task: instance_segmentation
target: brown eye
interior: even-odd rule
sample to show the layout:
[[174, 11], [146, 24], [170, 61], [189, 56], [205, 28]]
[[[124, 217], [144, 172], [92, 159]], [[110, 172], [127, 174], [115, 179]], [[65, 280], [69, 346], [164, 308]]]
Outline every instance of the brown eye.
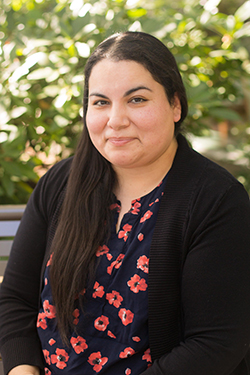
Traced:
[[146, 99], [139, 97], [135, 97], [131, 99], [130, 102], [137, 104], [137, 103], [141, 103], [147, 101]]
[[93, 105], [98, 106], [104, 106], [108, 104], [108, 101], [101, 99], [96, 101], [93, 103]]

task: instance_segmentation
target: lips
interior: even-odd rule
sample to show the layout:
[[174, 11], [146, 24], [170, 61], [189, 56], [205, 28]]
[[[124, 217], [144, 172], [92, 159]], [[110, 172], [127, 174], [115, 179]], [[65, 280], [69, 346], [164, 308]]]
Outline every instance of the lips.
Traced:
[[129, 143], [134, 140], [134, 138], [126, 137], [112, 137], [108, 138], [108, 140], [112, 145], [117, 146], [123, 146]]

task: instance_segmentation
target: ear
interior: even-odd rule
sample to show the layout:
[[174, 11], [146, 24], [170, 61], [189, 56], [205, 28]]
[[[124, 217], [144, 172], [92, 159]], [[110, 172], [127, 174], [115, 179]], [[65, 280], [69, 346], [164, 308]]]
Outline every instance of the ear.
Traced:
[[172, 105], [174, 121], [175, 123], [179, 121], [181, 117], [181, 114], [182, 110], [180, 100], [177, 93], [176, 92], [172, 101]]

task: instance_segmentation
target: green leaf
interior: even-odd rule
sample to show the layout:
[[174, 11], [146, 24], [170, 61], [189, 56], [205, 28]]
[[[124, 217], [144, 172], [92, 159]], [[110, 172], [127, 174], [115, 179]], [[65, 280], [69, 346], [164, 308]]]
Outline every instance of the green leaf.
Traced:
[[148, 33], [150, 34], [155, 32], [159, 30], [164, 27], [165, 23], [165, 21], [158, 20], [158, 21], [155, 19], [150, 19], [146, 18], [142, 20], [140, 20], [142, 27], [143, 31]]
[[17, 162], [11, 161], [7, 162], [2, 160], [0, 162], [2, 167], [4, 170], [5, 175], [11, 176], [22, 177], [22, 173]]
[[50, 67], [46, 67], [44, 68], [40, 68], [35, 70], [28, 74], [27, 79], [30, 80], [36, 80], [45, 79], [49, 77], [53, 74], [53, 69]]
[[21, 181], [20, 180], [17, 184], [18, 188], [19, 187], [30, 195], [31, 194], [33, 190], [29, 184], [25, 182]]
[[139, 18], [147, 14], [147, 10], [142, 8], [138, 9], [131, 9], [127, 11], [128, 16], [132, 18]]
[[20, 156], [20, 152], [24, 149], [26, 140], [24, 135], [21, 135], [17, 137], [12, 141], [11, 142], [7, 141], [2, 143], [2, 148], [4, 152], [5, 153], [1, 156], [11, 156], [9, 157], [14, 158], [18, 157], [19, 154]]
[[[204, 135], [215, 123], [225, 119], [230, 120], [240, 131], [236, 134], [230, 134], [237, 149], [248, 150], [249, 144], [250, 112], [249, 91], [249, 47], [248, 38], [250, 34], [249, 1], [235, 0], [229, 2], [222, 0], [218, 6], [219, 12], [205, 18], [204, 7], [196, 0], [183, 0], [175, 2], [168, 0], [79, 0], [74, 0], [75, 5], [79, 7], [78, 12], [72, 10], [72, 0], [10, 0], [4, 0], [1, 12], [2, 49], [0, 53], [0, 90], [1, 94], [0, 123], [2, 138], [0, 145], [0, 159], [7, 162], [5, 177], [13, 172], [16, 176], [15, 181], [10, 182], [13, 194], [9, 196], [1, 185], [0, 202], [11, 203], [26, 202], [30, 193], [38, 178], [34, 170], [35, 166], [41, 164], [40, 156], [53, 152], [52, 141], [60, 145], [65, 155], [72, 154], [82, 127], [81, 113], [83, 80], [84, 68], [88, 52], [85, 44], [92, 50], [106, 37], [117, 31], [126, 31], [138, 20], [143, 31], [150, 33], [161, 39], [175, 56], [185, 82], [188, 94], [190, 109], [186, 122], [188, 130], [194, 134]], [[26, 163], [21, 162], [20, 158], [23, 153], [32, 154], [31, 159]], [[246, 186], [250, 189], [250, 172], [246, 169]], [[232, 109], [238, 106], [243, 119]], [[198, 64], [190, 64], [198, 57], [202, 61]], [[196, 87], [189, 87], [190, 82], [201, 83]], [[87, 11], [81, 18], [82, 5]], [[220, 95], [220, 87], [225, 87], [225, 93]], [[250, 160], [250, 156], [247, 150], [244, 154]], [[12, 5], [13, 1], [17, 4], [13, 11]], [[239, 3], [245, 4], [237, 9]], [[33, 182], [30, 186], [27, 180]]]
[[21, 163], [20, 162], [19, 167], [21, 174], [22, 178], [29, 179], [35, 181], [39, 178], [38, 177], [36, 173], [35, 173], [33, 169], [34, 165], [30, 163]]
[[14, 108], [11, 112], [11, 117], [13, 118], [17, 118], [21, 116], [26, 112], [27, 112], [27, 108], [23, 106], [22, 107], [18, 107]]
[[14, 183], [10, 180], [9, 176], [4, 175], [1, 180], [2, 185], [5, 191], [7, 196], [10, 197], [12, 197], [14, 193]]
[[241, 120], [241, 116], [236, 112], [235, 111], [230, 109], [231, 108], [220, 107], [222, 108], [211, 108], [210, 111], [210, 115], [220, 119], [223, 120], [239, 121]]
[[205, 102], [211, 99], [212, 94], [211, 93], [209, 88], [205, 83], [201, 83], [200, 85], [195, 87], [187, 86], [186, 87], [187, 92], [189, 100], [194, 103], [199, 102], [197, 103]]
[[91, 18], [89, 13], [88, 11], [84, 17], [77, 17], [72, 23], [72, 27], [74, 35], [78, 34], [84, 27], [85, 26], [91, 22]]
[[235, 16], [239, 18], [242, 21], [244, 21], [248, 19], [249, 17], [250, 19], [250, 1], [246, 1], [243, 5], [239, 7], [235, 13]]

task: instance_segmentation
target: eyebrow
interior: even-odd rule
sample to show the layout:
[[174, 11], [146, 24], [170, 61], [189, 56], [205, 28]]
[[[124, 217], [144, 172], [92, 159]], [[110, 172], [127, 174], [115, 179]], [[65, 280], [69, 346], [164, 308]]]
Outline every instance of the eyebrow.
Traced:
[[147, 90], [151, 92], [153, 91], [149, 88], [145, 86], [139, 86], [134, 88], [133, 88], [125, 92], [125, 93], [124, 97], [128, 96], [134, 92], [138, 91], [139, 90]]
[[[125, 92], [124, 97], [128, 96], [137, 91], [142, 90], [147, 90], [151, 92], [153, 91], [149, 88], [145, 86], [138, 86], [136, 87], [131, 89]], [[94, 92], [89, 95], [90, 97], [92, 96], [96, 96], [106, 99], [108, 99], [108, 97], [102, 94], [97, 92]]]

